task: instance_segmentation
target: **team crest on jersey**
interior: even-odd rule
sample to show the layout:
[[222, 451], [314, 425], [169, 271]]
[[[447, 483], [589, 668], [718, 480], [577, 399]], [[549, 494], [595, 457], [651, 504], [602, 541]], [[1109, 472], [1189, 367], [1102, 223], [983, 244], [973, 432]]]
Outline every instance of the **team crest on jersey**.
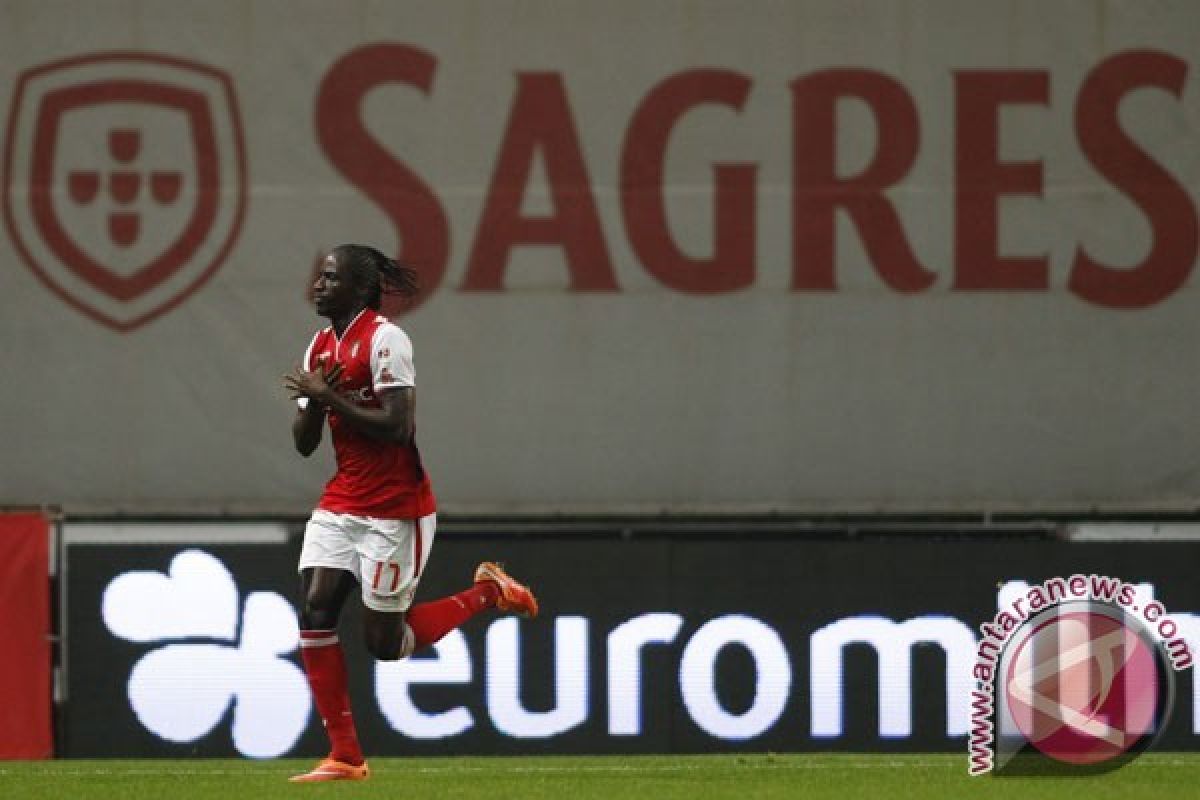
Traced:
[[22, 257], [39, 279], [75, 309], [116, 330], [129, 331], [178, 306], [222, 266], [240, 230], [246, 203], [246, 167], [240, 119], [232, 82], [224, 72], [190, 61], [144, 53], [101, 53], [72, 58], [28, 69], [19, 76], [13, 96], [4, 154], [3, 197], [5, 222]]
[[379, 359], [386, 359], [390, 357], [390, 348], [384, 347], [378, 351], [378, 355]]
[[385, 367], [381, 370], [380, 377], [380, 383], [394, 383], [396, 379], [389, 369]]

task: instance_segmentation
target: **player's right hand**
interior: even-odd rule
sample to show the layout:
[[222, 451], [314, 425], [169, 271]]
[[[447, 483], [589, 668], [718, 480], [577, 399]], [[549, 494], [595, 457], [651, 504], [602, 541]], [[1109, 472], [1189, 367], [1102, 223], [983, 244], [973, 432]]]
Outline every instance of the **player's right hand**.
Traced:
[[343, 369], [342, 365], [336, 363], [327, 370], [322, 363], [316, 370], [308, 371], [298, 366], [290, 373], [284, 376], [284, 387], [290, 392], [292, 399], [307, 398], [323, 403], [333, 395], [342, 376]]

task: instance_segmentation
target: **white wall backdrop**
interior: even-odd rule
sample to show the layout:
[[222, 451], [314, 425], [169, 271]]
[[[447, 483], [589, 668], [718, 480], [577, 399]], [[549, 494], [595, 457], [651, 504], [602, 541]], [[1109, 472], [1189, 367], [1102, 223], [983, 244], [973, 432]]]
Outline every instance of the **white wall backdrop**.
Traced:
[[0, 406], [0, 503], [51, 502], [82, 510], [305, 511], [333, 467], [328, 446], [309, 462], [293, 454], [288, 427], [292, 408], [279, 383], [319, 324], [304, 295], [318, 252], [342, 241], [367, 241], [420, 266], [428, 289], [421, 305], [398, 317], [417, 347], [418, 436], [444, 510], [514, 511], [1194, 508], [1200, 495], [1196, 281], [1200, 100], [1194, 59], [1200, 7], [1190, 2], [294, 2], [2, 2], [0, 8], [5, 225], [0, 235], [0, 333], [6, 354]]

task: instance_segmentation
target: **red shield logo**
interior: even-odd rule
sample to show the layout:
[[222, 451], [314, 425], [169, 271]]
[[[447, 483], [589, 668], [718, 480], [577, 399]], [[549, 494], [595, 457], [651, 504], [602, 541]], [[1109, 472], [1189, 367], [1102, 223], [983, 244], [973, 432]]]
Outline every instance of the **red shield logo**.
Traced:
[[242, 129], [232, 83], [225, 73], [201, 64], [152, 54], [112, 53], [85, 56], [33, 68], [20, 75], [11, 108], [4, 157], [4, 219], [15, 244], [34, 274], [68, 303], [99, 322], [121, 331], [132, 330], [177, 306], [201, 286], [224, 262], [241, 228], [246, 204], [246, 171]]

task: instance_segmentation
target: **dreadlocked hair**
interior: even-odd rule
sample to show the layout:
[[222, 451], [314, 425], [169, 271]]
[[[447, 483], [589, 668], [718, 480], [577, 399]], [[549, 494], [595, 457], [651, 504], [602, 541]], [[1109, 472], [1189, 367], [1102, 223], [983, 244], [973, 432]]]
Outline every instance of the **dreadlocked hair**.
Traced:
[[396, 294], [411, 298], [419, 291], [419, 275], [416, 269], [389, 258], [373, 247], [355, 244], [343, 244], [334, 248], [333, 253], [339, 264], [345, 264], [350, 270], [358, 284], [367, 290], [367, 307], [376, 310], [381, 309], [383, 294]]

